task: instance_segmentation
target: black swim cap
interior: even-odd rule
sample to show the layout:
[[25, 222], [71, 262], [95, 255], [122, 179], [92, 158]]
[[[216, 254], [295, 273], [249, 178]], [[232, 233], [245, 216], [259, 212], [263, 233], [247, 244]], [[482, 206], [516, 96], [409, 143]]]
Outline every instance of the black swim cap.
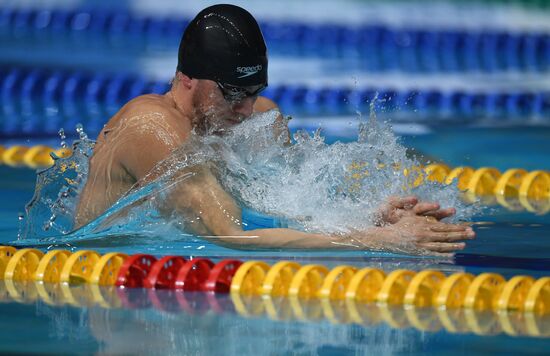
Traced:
[[183, 35], [180, 43], [178, 57], [178, 70], [192, 78], [201, 79], [209, 79], [224, 84], [236, 87], [267, 86], [267, 51], [264, 39], [258, 24], [251, 14], [238, 6], [223, 4], [211, 6], [203, 10], [190, 22]]

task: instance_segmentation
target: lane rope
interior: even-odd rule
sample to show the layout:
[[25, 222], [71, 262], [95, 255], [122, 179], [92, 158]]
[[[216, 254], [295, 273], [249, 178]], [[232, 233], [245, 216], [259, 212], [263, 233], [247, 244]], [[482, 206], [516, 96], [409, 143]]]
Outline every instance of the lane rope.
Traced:
[[[376, 71], [396, 69], [411, 72], [451, 72], [474, 71], [490, 73], [497, 71], [528, 71], [543, 72], [548, 69], [547, 51], [550, 45], [548, 38], [541, 29], [527, 32], [509, 30], [473, 29], [469, 28], [461, 29], [400, 28], [385, 24], [354, 26], [260, 19], [259, 23], [270, 50], [328, 57], [342, 57], [358, 59], [361, 68]], [[85, 41], [93, 38], [95, 44], [107, 50], [127, 36], [129, 50], [145, 51], [150, 50], [172, 50], [177, 43], [190, 19], [177, 17], [136, 16], [126, 10], [58, 9], [46, 9], [1, 7], [0, 11], [3, 21], [2, 34], [9, 39], [20, 39], [22, 32], [31, 44], [38, 34], [49, 34], [55, 39], [64, 34]], [[402, 38], [409, 39], [407, 45], [402, 44]], [[85, 15], [87, 22], [78, 21]]]
[[[482, 202], [488, 205], [499, 204], [509, 210], [525, 210], [539, 214], [544, 214], [550, 211], [550, 172], [545, 170], [527, 171], [523, 169], [515, 168], [509, 169], [502, 173], [497, 168], [483, 167], [476, 169], [466, 166], [451, 168], [444, 164], [438, 163], [433, 163], [423, 167], [413, 167], [409, 170], [405, 169], [402, 173], [415, 179], [409, 183], [412, 187], [416, 187], [427, 182], [437, 182], [443, 184], [452, 184], [456, 183], [458, 188], [464, 192], [463, 196], [467, 202], [474, 202], [481, 198]], [[35, 169], [47, 168], [54, 163], [52, 153], [62, 158], [70, 157], [72, 149], [64, 148], [57, 149], [43, 145], [29, 146], [16, 145], [9, 147], [0, 146], [0, 164], [4, 164], [14, 167], [25, 167]], [[353, 163], [348, 168], [348, 180], [359, 180], [368, 174], [366, 163]], [[393, 168], [399, 171], [400, 167], [397, 166]]]
[[264, 296], [308, 300], [326, 300], [353, 301], [359, 303], [376, 303], [391, 306], [406, 306], [420, 308], [468, 309], [479, 311], [513, 311], [545, 315], [550, 314], [550, 277], [543, 277], [536, 280], [529, 276], [515, 276], [509, 280], [496, 273], [483, 273], [477, 276], [461, 272], [447, 276], [442, 271], [432, 270], [415, 271], [400, 269], [388, 272], [368, 267], [362, 269], [342, 264], [331, 269], [319, 264], [303, 265], [290, 261], [280, 261], [272, 266], [262, 261], [223, 260], [216, 264], [206, 258], [188, 260], [179, 256], [167, 256], [157, 259], [153, 256], [140, 254], [130, 256], [112, 251], [102, 256], [95, 251], [81, 250], [73, 253], [63, 250], [53, 250], [45, 254], [38, 250], [29, 248], [17, 250], [10, 246], [1, 246], [0, 251], [0, 268], [5, 270], [0, 277], [7, 281], [33, 281], [65, 285], [77, 285], [88, 284], [132, 288], [165, 289], [238, 294], [242, 296]]
[[[378, 115], [396, 122], [415, 122], [427, 125], [447, 125], [452, 122], [461, 125], [469, 125], [481, 122], [514, 125], [518, 123], [549, 126], [550, 122], [550, 93], [545, 89], [525, 90], [504, 88], [500, 89], [474, 89], [466, 90], [450, 89], [394, 88], [387, 86], [370, 86], [356, 87], [348, 85], [335, 85], [319, 87], [303, 84], [277, 84], [268, 86], [262, 94], [278, 103], [284, 112], [291, 112], [298, 117], [342, 117], [357, 116], [357, 111], [368, 112], [373, 105]], [[0, 125], [0, 135], [7, 137], [56, 137], [60, 127], [74, 127], [80, 122], [91, 137], [97, 135], [104, 125], [106, 118], [112, 117], [120, 108], [134, 98], [144, 94], [165, 94], [170, 88], [170, 84], [165, 80], [154, 81], [149, 78], [107, 73], [96, 73], [64, 70], [52, 71], [21, 67], [0, 67], [0, 114], [2, 118]]]

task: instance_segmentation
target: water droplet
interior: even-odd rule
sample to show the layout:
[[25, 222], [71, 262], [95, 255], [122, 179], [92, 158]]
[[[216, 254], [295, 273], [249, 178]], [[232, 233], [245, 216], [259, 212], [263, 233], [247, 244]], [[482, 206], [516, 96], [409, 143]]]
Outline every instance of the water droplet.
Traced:
[[82, 141], [83, 140], [88, 138], [86, 133], [84, 132], [83, 125], [80, 123], [76, 125], [76, 130], [79, 135], [79, 137]]
[[60, 136], [61, 142], [60, 144], [62, 148], [67, 148], [67, 145], [65, 140], [66, 138], [65, 132], [63, 128], [60, 128], [58, 132], [59, 136]]

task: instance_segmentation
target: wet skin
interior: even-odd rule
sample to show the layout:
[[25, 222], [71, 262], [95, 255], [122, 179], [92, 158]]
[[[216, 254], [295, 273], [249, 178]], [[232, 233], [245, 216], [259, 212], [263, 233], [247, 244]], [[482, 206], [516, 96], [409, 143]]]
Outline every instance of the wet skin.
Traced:
[[93, 155], [90, 160], [90, 169], [87, 183], [81, 195], [76, 218], [77, 225], [81, 226], [100, 215], [126, 193], [158, 163], [167, 158], [174, 150], [185, 142], [193, 128], [203, 131], [207, 130], [206, 126], [215, 126], [218, 131], [236, 125], [254, 112], [270, 110], [275, 107], [274, 103], [265, 98], [248, 98], [231, 106], [226, 102], [214, 83], [210, 81], [202, 81], [179, 78], [175, 81], [171, 90], [163, 95], [143, 95], [132, 100], [111, 118], [97, 137]]
[[[248, 97], [238, 102], [227, 102], [213, 81], [192, 79], [178, 72], [173, 83], [171, 90], [164, 95], [146, 95], [133, 99], [111, 118], [99, 135], [91, 158], [88, 180], [81, 195], [76, 217], [76, 225], [81, 226], [97, 217], [140, 182], [153, 180], [164, 172], [152, 169], [186, 142], [193, 129], [200, 134], [223, 134], [224, 130], [237, 125], [254, 112], [261, 112], [276, 108], [275, 103], [263, 97]], [[372, 249], [411, 253], [447, 254], [464, 248], [464, 241], [476, 236], [469, 226], [443, 223], [439, 221], [456, 213], [453, 208], [441, 209], [437, 203], [421, 202], [415, 197], [394, 197], [380, 207], [378, 224], [367, 231], [354, 231], [346, 235], [329, 235], [310, 233], [289, 229], [261, 229], [244, 231], [236, 221], [241, 218], [240, 208], [229, 194], [223, 190], [208, 167], [198, 167], [193, 172], [193, 179], [174, 189], [166, 202], [168, 209], [177, 213], [191, 211], [200, 216], [200, 220], [192, 227], [194, 233], [219, 244], [235, 248], [357, 249]]]

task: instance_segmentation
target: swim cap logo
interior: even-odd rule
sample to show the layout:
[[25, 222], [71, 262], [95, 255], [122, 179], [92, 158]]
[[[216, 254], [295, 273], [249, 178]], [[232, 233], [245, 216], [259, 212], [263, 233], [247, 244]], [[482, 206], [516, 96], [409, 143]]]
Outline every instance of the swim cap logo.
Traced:
[[262, 70], [263, 68], [261, 64], [258, 64], [260, 65], [245, 67], [237, 67], [236, 69], [237, 73], [241, 73], [242, 75], [236, 78], [242, 78], [250, 76], [255, 74]]

